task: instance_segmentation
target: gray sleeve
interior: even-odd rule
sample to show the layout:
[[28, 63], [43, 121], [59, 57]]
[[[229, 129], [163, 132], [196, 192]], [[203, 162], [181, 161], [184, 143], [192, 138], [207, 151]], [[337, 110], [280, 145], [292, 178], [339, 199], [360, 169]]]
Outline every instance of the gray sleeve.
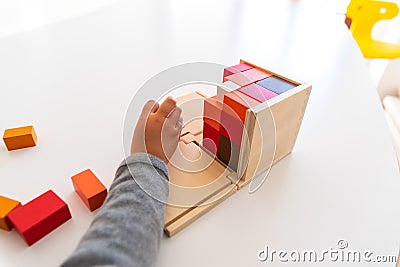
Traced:
[[82, 238], [78, 246], [71, 256], [67, 258], [61, 267], [100, 266], [150, 266], [154, 261], [158, 251], [163, 229], [165, 209], [165, 204], [168, 194], [168, 174], [166, 166], [162, 160], [149, 154], [139, 153], [129, 157], [119, 166], [105, 202], [98, 212], [89, 228]]

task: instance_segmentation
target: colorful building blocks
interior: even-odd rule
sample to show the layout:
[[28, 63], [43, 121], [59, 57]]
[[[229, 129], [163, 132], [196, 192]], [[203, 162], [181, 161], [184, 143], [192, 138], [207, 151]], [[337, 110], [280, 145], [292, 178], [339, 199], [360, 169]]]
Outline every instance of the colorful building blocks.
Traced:
[[[168, 165], [171, 183], [177, 185], [170, 192], [166, 213], [166, 217], [164, 230], [168, 236], [174, 235], [248, 183], [255, 177], [261, 174], [292, 151], [294, 146], [311, 91], [311, 86], [305, 83], [300, 83], [259, 67], [253, 64], [241, 60], [240, 64], [225, 69], [223, 76], [224, 84], [217, 87], [217, 95], [203, 99], [204, 104], [203, 113], [203, 126], [201, 134], [196, 131], [197, 136], [203, 135], [202, 142], [194, 141], [192, 130], [186, 131], [187, 137], [181, 136], [181, 145], [189, 145], [188, 149], [181, 149], [183, 153], [191, 153], [197, 145], [207, 152], [204, 156], [197, 156], [196, 161], [186, 165], [179, 161], [184, 161], [184, 157]], [[204, 165], [200, 159], [209, 157], [208, 164]], [[184, 201], [186, 205], [178, 205], [176, 200]], [[192, 94], [184, 97], [184, 99], [194, 97]]]
[[239, 91], [235, 91], [229, 93], [224, 96], [224, 104], [225, 104], [231, 108], [237, 115], [240, 118], [243, 123], [245, 122], [246, 112], [249, 108], [253, 107], [261, 103], [261, 102], [258, 101], [244, 94]]
[[6, 129], [3, 136], [3, 139], [6, 146], [9, 151], [30, 147], [36, 146], [37, 140], [37, 136], [33, 127], [34, 126], [26, 126], [22, 127], [14, 128], [10, 129]]
[[224, 78], [223, 82], [230, 81], [240, 86], [244, 86], [255, 82], [257, 81], [257, 79], [247, 75], [243, 72], [239, 72], [225, 77]]
[[272, 98], [279, 95], [263, 87], [256, 84], [251, 84], [240, 88], [239, 87], [239, 91], [251, 97], [260, 102], [263, 102]]
[[13, 228], [13, 224], [11, 222], [8, 218], [8, 214], [15, 209], [21, 206], [21, 202], [2, 196], [0, 196], [0, 228], [4, 230], [9, 231]]
[[220, 134], [217, 156], [220, 160], [232, 169], [232, 170], [237, 171], [238, 164], [239, 158], [240, 147], [228, 138], [221, 134]]
[[240, 86], [235, 83], [234, 83], [230, 81], [226, 81], [221, 85], [217, 86], [217, 94], [216, 98], [220, 101], [222, 102], [223, 100], [224, 95], [228, 93], [236, 90], [240, 88]]
[[252, 78], [257, 81], [262, 80], [268, 77], [272, 76], [272, 73], [271, 73], [264, 71], [261, 70], [257, 68], [254, 68], [241, 72], [245, 75]]
[[71, 218], [71, 214], [67, 205], [63, 200], [56, 195], [53, 191], [49, 190], [41, 195], [22, 206], [15, 209], [9, 213], [8, 217], [17, 230], [21, 235], [29, 246], [33, 244], [39, 240]]
[[[219, 134], [220, 136], [219, 129], [219, 124], [216, 122], [210, 124], [206, 122], [204, 122], [203, 135], [203, 140], [202, 145], [210, 152], [215, 155], [217, 154], [217, 150], [219, 143]], [[216, 126], [211, 126], [214, 124]]]
[[78, 195], [85, 204], [89, 209], [90, 211], [94, 211], [102, 205], [107, 195], [107, 190], [105, 186], [101, 182], [90, 169], [88, 169], [71, 177], [72, 182], [75, 190]]
[[242, 64], [240, 64], [233, 66], [225, 68], [223, 74], [223, 78], [227, 76], [229, 76], [236, 73], [245, 71], [253, 68], [254, 67], [248, 64], [244, 63]]
[[291, 82], [278, 77], [271, 76], [255, 83], [277, 94], [281, 94], [297, 86], [297, 85]]

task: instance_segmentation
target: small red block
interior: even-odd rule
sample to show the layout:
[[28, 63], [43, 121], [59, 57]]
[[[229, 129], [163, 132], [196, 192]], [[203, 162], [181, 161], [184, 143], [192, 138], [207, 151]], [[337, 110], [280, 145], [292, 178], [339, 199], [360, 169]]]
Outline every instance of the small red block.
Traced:
[[262, 103], [244, 94], [239, 91], [234, 91], [227, 94], [225, 94], [223, 102], [233, 110], [243, 123], [245, 122], [246, 113], [247, 109], [248, 109]]
[[240, 146], [242, 138], [243, 132], [243, 128], [244, 128], [243, 124], [239, 118], [234, 117], [227, 113], [227, 112], [223, 111], [221, 114], [221, 123], [220, 133], [237, 145]]
[[45, 236], [71, 218], [71, 214], [66, 203], [51, 190], [49, 190], [26, 204], [16, 209], [9, 213], [8, 218], [25, 240], [28, 245], [31, 245]]
[[107, 195], [107, 190], [106, 188], [90, 169], [88, 169], [71, 177], [72, 182], [75, 190], [78, 195], [85, 204], [89, 209], [90, 211], [94, 211], [102, 205]]
[[231, 75], [235, 73], [242, 72], [253, 68], [254, 67], [245, 63], [242, 63], [237, 65], [225, 68], [224, 71], [223, 77], [225, 77]]
[[279, 95], [263, 87], [256, 84], [251, 84], [240, 88], [239, 91], [257, 100], [258, 101], [263, 102], [272, 98]]
[[[219, 130], [216, 129], [215, 126], [212, 126], [205, 122], [204, 121], [203, 128], [203, 147], [204, 147], [213, 154], [216, 155], [219, 142]], [[214, 124], [218, 124], [218, 123], [214, 121]]]

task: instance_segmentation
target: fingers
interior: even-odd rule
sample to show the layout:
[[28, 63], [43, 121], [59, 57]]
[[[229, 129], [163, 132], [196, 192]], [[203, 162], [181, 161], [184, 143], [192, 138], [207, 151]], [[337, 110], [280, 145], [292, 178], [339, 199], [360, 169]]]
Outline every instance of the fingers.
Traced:
[[161, 114], [162, 116], [166, 118], [169, 117], [170, 113], [173, 111], [176, 106], [176, 100], [175, 100], [171, 97], [167, 97], [164, 101], [160, 106], [158, 110], [157, 109], [157, 113]]
[[142, 115], [143, 115], [147, 116], [148, 114], [153, 113], [157, 111], [160, 105], [153, 100], [148, 100], [144, 106], [143, 105], [142, 111]]
[[182, 130], [183, 126], [183, 118], [184, 117], [180, 116], [176, 125], [176, 129], [180, 130], [178, 131], [180, 132]]
[[182, 110], [181, 108], [177, 106], [170, 114], [168, 118], [167, 119], [167, 123], [172, 126], [177, 127], [178, 123], [180, 120], [183, 121], [182, 116], [181, 118]]

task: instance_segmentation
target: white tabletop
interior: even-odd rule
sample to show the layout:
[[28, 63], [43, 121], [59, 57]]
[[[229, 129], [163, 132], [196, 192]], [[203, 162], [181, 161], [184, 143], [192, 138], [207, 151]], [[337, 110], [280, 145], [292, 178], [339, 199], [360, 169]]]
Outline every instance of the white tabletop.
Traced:
[[[34, 124], [38, 135], [38, 144], [35, 148], [8, 152], [3, 144], [0, 148], [0, 194], [17, 199], [24, 203], [51, 188], [69, 204], [74, 218], [29, 248], [15, 232], [0, 231], [0, 266], [55, 266], [71, 253], [95, 214], [88, 211], [73, 191], [70, 176], [90, 167], [107, 186], [111, 184], [115, 170], [123, 157], [122, 137], [125, 112], [135, 91], [149, 78], [168, 67], [187, 62], [203, 61], [231, 65], [236, 64], [240, 58], [312, 84], [313, 89], [295, 148], [292, 154], [275, 165], [263, 186], [255, 194], [249, 194], [245, 187], [173, 238], [163, 238], [156, 266], [276, 266], [280, 262], [259, 262], [257, 252], [267, 246], [274, 250], [314, 250], [319, 253], [330, 248], [337, 249], [338, 239], [346, 239], [349, 249], [363, 251], [368, 250], [377, 255], [396, 255], [399, 247], [400, 195], [400, 181], [394, 152], [377, 94], [370, 80], [359, 50], [339, 17], [302, 6], [298, 1], [236, 1], [152, 1], [124, 1], [94, 13], [0, 40], [0, 131], [15, 126]], [[343, 265], [326, 260], [322, 265]], [[306, 261], [294, 266], [310, 266]]]

